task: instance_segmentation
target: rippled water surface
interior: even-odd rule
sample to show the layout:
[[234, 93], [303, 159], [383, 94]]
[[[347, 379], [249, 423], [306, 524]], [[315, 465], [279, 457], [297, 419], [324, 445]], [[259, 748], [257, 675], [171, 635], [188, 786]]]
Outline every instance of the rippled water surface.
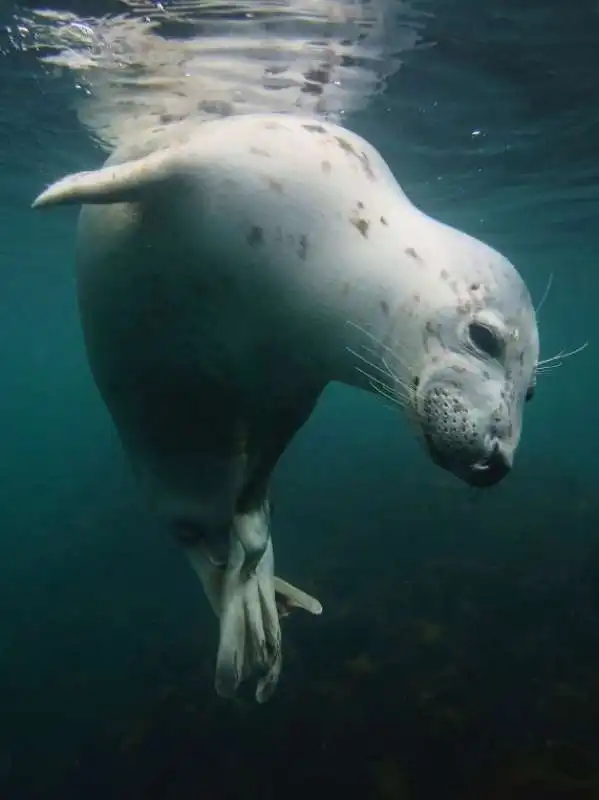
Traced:
[[[65, 1], [0, 5], [0, 329], [1, 555], [0, 606], [0, 781], [5, 797], [118, 798], [269, 797], [323, 792], [375, 798], [598, 798], [599, 568], [597, 489], [599, 430], [595, 413], [599, 282], [599, 6], [596, 2], [435, 0], [429, 2], [310, 0], [264, 3]], [[277, 555], [286, 574], [324, 600], [323, 621], [291, 619], [285, 629], [287, 666], [274, 702], [262, 709], [245, 699], [229, 704], [214, 698], [212, 679], [216, 631], [197, 580], [141, 502], [87, 370], [75, 306], [72, 249], [76, 212], [33, 213], [28, 205], [47, 184], [69, 172], [97, 167], [115, 142], [145, 129], [257, 109], [316, 113], [361, 132], [383, 153], [408, 195], [427, 212], [496, 246], [516, 263], [537, 301], [553, 281], [540, 315], [543, 358], [589, 341], [589, 347], [541, 379], [527, 419], [516, 469], [495, 492], [476, 497], [435, 470], [394, 415], [373, 397], [333, 386], [276, 471]]]

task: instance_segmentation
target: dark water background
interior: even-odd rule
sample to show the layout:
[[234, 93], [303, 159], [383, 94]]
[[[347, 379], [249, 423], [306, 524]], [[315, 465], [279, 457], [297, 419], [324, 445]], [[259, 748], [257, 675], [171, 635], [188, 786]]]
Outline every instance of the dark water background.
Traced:
[[321, 598], [326, 611], [320, 619], [292, 617], [285, 623], [285, 665], [280, 688], [269, 706], [257, 707], [248, 696], [231, 703], [215, 698], [212, 683], [217, 630], [199, 584], [186, 562], [143, 506], [86, 368], [75, 307], [72, 255], [75, 210], [35, 215], [27, 206], [43, 185], [67, 172], [99, 165], [101, 158], [70, 110], [68, 81], [42, 73], [31, 53], [8, 52], [0, 61], [0, 534], [0, 798], [148, 798], [272, 798], [326, 795], [394, 800], [599, 799], [599, 542], [597, 398], [599, 263], [599, 6], [596, 2], [440, 0], [432, 4], [424, 39], [436, 46], [410, 52], [383, 94], [347, 123], [379, 147], [410, 196], [426, 211], [495, 245], [516, 263], [538, 299], [553, 272], [553, 288], [541, 312], [542, 356], [590, 340], [590, 348], [541, 380], [527, 416], [516, 467], [507, 481], [492, 492], [473, 495], [430, 465], [400, 419], [375, 398], [332, 386], [312, 419], [282, 460], [275, 479], [277, 572]]

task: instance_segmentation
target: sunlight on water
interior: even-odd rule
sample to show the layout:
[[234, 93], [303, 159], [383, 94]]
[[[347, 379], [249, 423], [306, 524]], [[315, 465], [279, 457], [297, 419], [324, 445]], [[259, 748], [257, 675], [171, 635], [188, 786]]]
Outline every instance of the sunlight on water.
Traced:
[[174, 122], [262, 110], [316, 113], [336, 120], [363, 107], [368, 98], [384, 89], [386, 79], [399, 68], [401, 53], [419, 46], [419, 31], [426, 16], [410, 9], [409, 5], [381, 0], [368, 4], [344, 0], [303, 0], [269, 3], [130, 2], [128, 13], [98, 17], [80, 17], [72, 13], [44, 10], [19, 13], [8, 27], [10, 47], [36, 53], [45, 65], [69, 70], [79, 91], [79, 116], [108, 149], [144, 129], [156, 133]]

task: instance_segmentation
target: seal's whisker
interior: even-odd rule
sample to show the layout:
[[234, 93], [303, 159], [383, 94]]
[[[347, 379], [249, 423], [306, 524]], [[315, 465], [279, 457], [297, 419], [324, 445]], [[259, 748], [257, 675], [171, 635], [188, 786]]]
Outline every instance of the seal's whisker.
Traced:
[[554, 274], [555, 273], [551, 272], [546, 287], [540, 300], [538, 304], [535, 309], [535, 313], [538, 317], [540, 310], [541, 310], [549, 295], [553, 282]]
[[537, 363], [536, 369], [537, 371], [541, 368], [545, 367], [556, 362], [561, 362], [566, 359], [578, 354], [584, 350], [585, 350], [589, 343], [588, 340], [578, 347], [569, 351], [562, 350], [555, 355], [549, 358], [541, 360]]
[[385, 385], [379, 385], [375, 380], [370, 380], [369, 383], [370, 386], [376, 394], [403, 410], [405, 407], [400, 397], [397, 396], [383, 386]]
[[383, 374], [387, 377], [392, 378], [394, 377], [392, 373], [389, 369], [387, 364], [383, 360], [382, 362], [384, 366], [377, 365], [375, 362], [368, 359], [356, 351], [348, 347], [348, 352], [375, 370]]
[[394, 372], [387, 363], [385, 357], [381, 360], [389, 372], [394, 382], [400, 389], [402, 394], [404, 394], [407, 400], [411, 400], [413, 393], [413, 389], [411, 386], [401, 379], [401, 377]]
[[[390, 366], [385, 358], [372, 347], [362, 345], [364, 351], [372, 356], [372, 360], [364, 355], [349, 347], [346, 348], [349, 353], [376, 372], [384, 376], [388, 381], [386, 382], [363, 369], [356, 367], [357, 371], [364, 375], [371, 381], [371, 385], [374, 389], [373, 382], [378, 388], [384, 387], [385, 391], [401, 402], [402, 406], [409, 405], [411, 398], [411, 391], [409, 386], [398, 376], [397, 371]], [[382, 349], [390, 352], [397, 359], [397, 354], [369, 332], [364, 330], [365, 334]], [[360, 327], [354, 323], [349, 322], [355, 327], [362, 331]]]
[[[403, 370], [408, 372], [408, 373], [412, 374], [414, 370], [409, 361], [399, 353], [395, 347], [393, 348], [389, 346], [382, 342], [380, 342], [381, 348], [387, 353], [391, 360], [394, 360], [399, 367]], [[405, 347], [404, 350], [405, 353]]]
[[[553, 371], [553, 369], [549, 368], [545, 369], [539, 370], [535, 373], [538, 375], [541, 375], [545, 376]], [[556, 368], [563, 365], [561, 361], [552, 366]]]
[[368, 379], [370, 384], [375, 383], [391, 393], [392, 393], [392, 386], [391, 386], [380, 379], [372, 375], [368, 372], [360, 367], [356, 367], [356, 371], [364, 376]]
[[397, 392], [394, 387], [390, 386], [380, 379], [373, 376], [366, 371], [356, 366], [357, 371], [368, 379], [370, 387], [379, 394], [394, 402], [401, 407], [404, 408], [408, 401], [408, 399], [401, 392]]
[[563, 365], [563, 361], [557, 361], [557, 362], [538, 367], [535, 371], [536, 374], [545, 374], [550, 372], [554, 370]]
[[[369, 339], [380, 348], [384, 350], [404, 369], [410, 372], [412, 372], [409, 362], [405, 361], [400, 355], [398, 351], [399, 347], [391, 347], [370, 331], [364, 328], [355, 322], [348, 320], [348, 324], [353, 327]], [[366, 345], [362, 345], [365, 350], [376, 356], [378, 355], [377, 351], [370, 348]]]
[[372, 387], [375, 393], [382, 398], [392, 404], [397, 408], [399, 408], [403, 411], [405, 406], [396, 398], [390, 395], [379, 388], [373, 385]]
[[363, 349], [377, 359], [382, 359], [380, 350], [386, 351], [388, 358], [395, 360], [397, 366], [394, 369], [387, 364], [387, 367], [395, 376], [399, 370], [404, 370], [411, 373], [412, 371], [408, 363], [401, 359], [398, 353], [390, 347], [379, 341], [379, 348], [378, 350], [373, 347], [369, 347], [366, 345], [362, 345]]

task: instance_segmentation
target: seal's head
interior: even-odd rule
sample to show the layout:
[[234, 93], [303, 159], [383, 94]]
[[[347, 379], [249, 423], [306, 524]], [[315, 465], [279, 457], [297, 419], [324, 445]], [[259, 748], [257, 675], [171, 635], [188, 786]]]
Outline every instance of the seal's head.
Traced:
[[[535, 311], [527, 288], [513, 265], [496, 251], [458, 232], [452, 234], [460, 239], [461, 249], [452, 241], [453, 254], [462, 250], [462, 257], [445, 266], [428, 280], [427, 302], [422, 304], [417, 316], [419, 357], [411, 360], [409, 403], [416, 426], [433, 461], [471, 486], [486, 487], [497, 484], [510, 471], [520, 436], [524, 404], [533, 397], [539, 350], [539, 339]], [[407, 381], [402, 379], [404, 399]]]

